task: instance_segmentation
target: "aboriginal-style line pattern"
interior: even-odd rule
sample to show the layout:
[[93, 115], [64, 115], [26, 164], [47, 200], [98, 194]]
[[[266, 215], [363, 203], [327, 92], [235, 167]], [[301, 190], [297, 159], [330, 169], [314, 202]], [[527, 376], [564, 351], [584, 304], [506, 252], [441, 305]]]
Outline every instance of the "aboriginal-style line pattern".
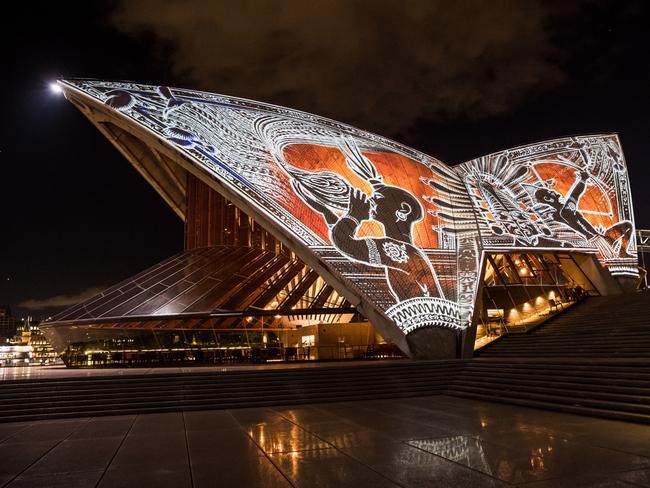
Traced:
[[326, 268], [334, 287], [344, 294], [348, 291], [360, 297], [362, 304], [386, 319], [385, 324], [376, 324], [380, 332], [405, 336], [423, 327], [442, 327], [460, 330], [470, 326], [478, 287], [481, 256], [486, 252], [523, 250], [578, 251], [594, 254], [613, 275], [638, 276], [630, 187], [622, 150], [616, 134], [563, 138], [502, 151], [451, 167], [432, 157], [388, 139], [325, 118], [277, 106], [210, 93], [133, 83], [86, 80], [63, 80], [63, 88], [83, 94], [133, 124], [144, 127], [183, 154], [198, 169], [221, 184], [216, 188], [255, 210], [272, 232], [283, 236], [299, 255], [309, 257]]

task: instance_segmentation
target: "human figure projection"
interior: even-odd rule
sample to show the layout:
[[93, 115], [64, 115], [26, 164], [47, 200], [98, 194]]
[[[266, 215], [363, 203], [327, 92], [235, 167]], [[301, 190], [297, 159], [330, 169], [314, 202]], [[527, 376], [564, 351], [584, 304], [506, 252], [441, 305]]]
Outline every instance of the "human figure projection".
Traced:
[[630, 246], [633, 229], [632, 223], [628, 221], [621, 221], [602, 231], [597, 230], [584, 216], [579, 207], [579, 202], [586, 190], [590, 176], [588, 172], [583, 170], [576, 170], [576, 179], [573, 185], [565, 197], [556, 191], [545, 187], [540, 187], [536, 189], [533, 195], [536, 202], [533, 209], [547, 221], [553, 221], [563, 223], [584, 237], [606, 254], [614, 254], [622, 258], [632, 257], [628, 252]]
[[[353, 139], [340, 139], [339, 149], [346, 155], [346, 163], [353, 172], [372, 186], [373, 192], [370, 197], [359, 189], [353, 187], [339, 175], [331, 172], [308, 172], [292, 167], [285, 162], [280, 163], [292, 178], [292, 185], [297, 194], [312, 208], [322, 214], [328, 225], [331, 242], [341, 253], [350, 259], [370, 266], [384, 269], [390, 290], [397, 302], [417, 297], [444, 297], [435, 273], [428, 258], [413, 242], [413, 225], [424, 218], [424, 211], [419, 201], [410, 193], [402, 188], [385, 184], [371, 160], [361, 154]], [[357, 233], [363, 222], [373, 220], [381, 224], [385, 235], [381, 237], [356, 237]]]

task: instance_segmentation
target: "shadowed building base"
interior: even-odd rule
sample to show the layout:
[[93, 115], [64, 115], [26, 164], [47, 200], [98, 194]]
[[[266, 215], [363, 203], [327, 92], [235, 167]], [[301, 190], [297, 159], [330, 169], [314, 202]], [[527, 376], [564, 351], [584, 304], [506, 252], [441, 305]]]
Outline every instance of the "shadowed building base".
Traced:
[[451, 329], [437, 328], [424, 328], [415, 331], [407, 336], [407, 340], [414, 359], [428, 359], [432, 358], [441, 359], [457, 359], [458, 335], [456, 331]]

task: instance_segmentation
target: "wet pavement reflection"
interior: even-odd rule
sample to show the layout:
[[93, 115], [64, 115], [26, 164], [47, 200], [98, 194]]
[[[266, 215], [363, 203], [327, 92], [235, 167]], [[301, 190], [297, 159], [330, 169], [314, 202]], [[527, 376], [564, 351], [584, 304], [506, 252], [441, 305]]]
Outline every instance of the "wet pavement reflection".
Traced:
[[335, 403], [302, 406], [122, 416], [6, 424], [0, 424], [0, 447], [6, 455], [0, 457], [0, 486], [84, 486], [229, 487], [403, 487], [492, 487], [511, 486], [534, 487], [611, 487], [650, 486], [650, 426], [598, 419], [443, 396]]

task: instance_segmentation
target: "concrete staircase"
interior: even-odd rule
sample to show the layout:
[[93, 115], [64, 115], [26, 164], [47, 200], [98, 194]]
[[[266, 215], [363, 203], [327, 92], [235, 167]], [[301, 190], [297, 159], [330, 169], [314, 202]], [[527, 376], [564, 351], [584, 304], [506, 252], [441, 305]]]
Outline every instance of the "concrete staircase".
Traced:
[[0, 422], [173, 411], [253, 407], [368, 399], [424, 396], [442, 392], [465, 365], [465, 361], [436, 361], [414, 362], [403, 359], [384, 363], [294, 368], [203, 373], [199, 372], [59, 379], [8, 381], [0, 384]]
[[513, 358], [517, 357], [538, 358], [650, 358], [650, 291], [623, 295], [590, 298], [549, 320], [537, 328], [527, 333], [509, 335], [488, 345], [477, 353], [480, 358]]
[[620, 296], [591, 298], [553, 318], [529, 333], [509, 335], [485, 347], [450, 384], [448, 393], [456, 396], [501, 402], [623, 420], [650, 423], [650, 293], [644, 292]]
[[447, 393], [454, 396], [506, 403], [571, 413], [645, 423], [650, 423], [650, 361], [626, 360], [622, 361], [542, 359], [513, 358], [509, 359], [477, 359], [470, 362], [450, 383]]

